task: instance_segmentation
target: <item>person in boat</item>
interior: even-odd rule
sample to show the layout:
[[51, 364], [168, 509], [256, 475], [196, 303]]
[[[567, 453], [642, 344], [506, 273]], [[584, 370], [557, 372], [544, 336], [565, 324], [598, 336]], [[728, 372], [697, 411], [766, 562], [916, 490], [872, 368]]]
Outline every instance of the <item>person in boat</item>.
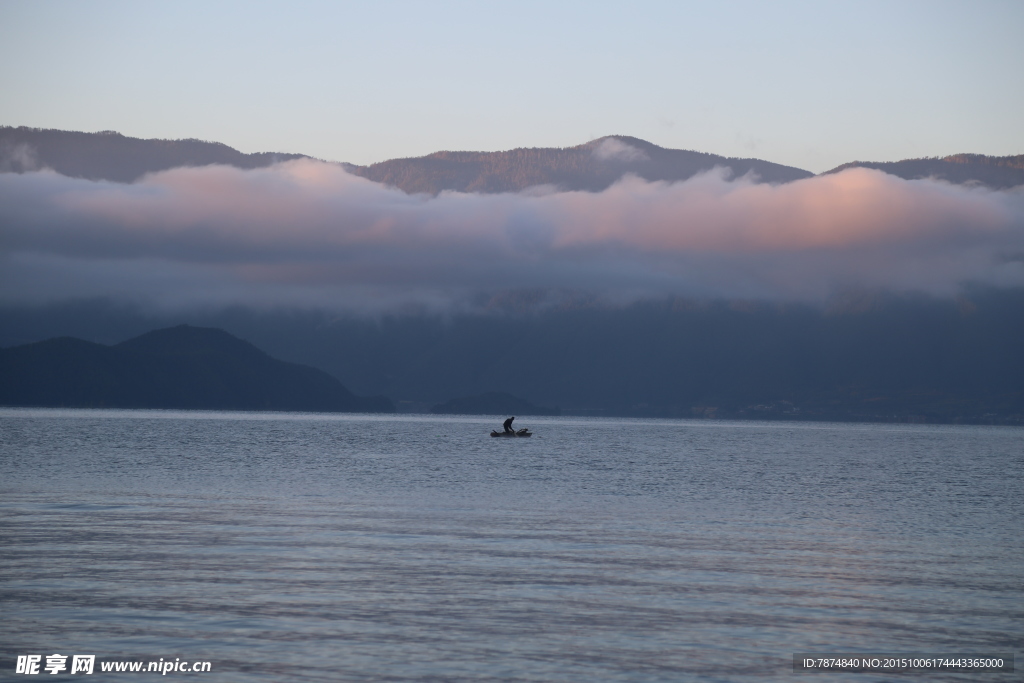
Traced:
[[515, 418], [514, 416], [505, 420], [503, 423], [504, 432], [506, 433], [513, 432], [512, 423]]

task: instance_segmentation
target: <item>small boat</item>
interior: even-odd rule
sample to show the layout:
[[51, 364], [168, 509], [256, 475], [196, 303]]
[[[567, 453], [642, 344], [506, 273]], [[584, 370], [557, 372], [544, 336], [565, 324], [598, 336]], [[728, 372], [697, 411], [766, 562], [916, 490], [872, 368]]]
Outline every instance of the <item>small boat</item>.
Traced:
[[526, 428], [519, 429], [521, 430], [511, 432], [507, 432], [492, 430], [490, 434], [491, 437], [531, 437], [532, 433]]

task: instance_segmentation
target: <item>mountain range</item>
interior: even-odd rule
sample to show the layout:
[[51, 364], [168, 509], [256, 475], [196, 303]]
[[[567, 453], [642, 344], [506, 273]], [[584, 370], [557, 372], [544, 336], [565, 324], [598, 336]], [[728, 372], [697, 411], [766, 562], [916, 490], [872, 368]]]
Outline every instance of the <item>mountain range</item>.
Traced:
[[[348, 172], [411, 193], [436, 194], [443, 191], [487, 193], [518, 192], [532, 187], [548, 186], [563, 190], [601, 191], [629, 173], [649, 181], [680, 181], [717, 167], [724, 169], [733, 177], [748, 176], [760, 182], [784, 183], [814, 176], [809, 171], [752, 158], [733, 158], [700, 152], [665, 148], [637, 138], [615, 135], [567, 148], [525, 148], [496, 152], [441, 151], [422, 157], [389, 160], [365, 166], [340, 163]], [[175, 168], [222, 164], [244, 169], [264, 167], [277, 162], [312, 157], [291, 153], [242, 153], [221, 143], [193, 140], [134, 139], [111, 131], [90, 133], [21, 127], [0, 127], [0, 172], [23, 172], [47, 168], [66, 176], [129, 183], [149, 173]], [[825, 173], [835, 173], [852, 167], [871, 168], [906, 179], [935, 178], [958, 184], [979, 184], [999, 190], [1024, 184], [1024, 155], [998, 157], [973, 154], [960, 154], [939, 158], [912, 159], [895, 162], [849, 162]]]
[[356, 397], [335, 378], [320, 370], [274, 359], [252, 345], [221, 330], [180, 325], [172, 328], [152, 331], [111, 347], [67, 336], [0, 350], [0, 406], [131, 408], [342, 412], [395, 412], [392, 403], [384, 397]]
[[1024, 184], [1024, 155], [998, 157], [975, 154], [959, 154], [940, 158], [911, 159], [894, 162], [862, 162], [858, 161], [844, 164], [826, 172], [828, 174], [840, 172], [849, 168], [868, 168], [877, 170], [909, 180], [932, 178], [955, 184], [977, 184], [996, 189], [1006, 189]]
[[[975, 289], [955, 300], [875, 294], [843, 297], [825, 306], [669, 299], [615, 307], [588, 304], [527, 313], [505, 312], [438, 316], [401, 314], [370, 318], [343, 316], [323, 311], [230, 309], [170, 313], [96, 301], [69, 302], [41, 307], [0, 307], [0, 346], [67, 334], [108, 344], [175, 321], [223, 329], [284, 360], [322, 369], [345, 383], [356, 394], [389, 396], [400, 412], [496, 410], [510, 415], [527, 414], [522, 405], [492, 404], [490, 392], [522, 397], [535, 406], [559, 406], [563, 415], [946, 422], [1024, 424], [1024, 290]], [[5, 359], [16, 348], [0, 351]]]
[[[1024, 424], [1024, 289], [968, 286], [956, 300], [854, 291], [824, 306], [668, 298], [619, 305], [599, 304], [582, 295], [551, 308], [523, 309], [497, 295], [480, 313], [440, 315], [408, 313], [363, 317], [314, 310], [239, 308], [162, 311], [91, 298], [36, 305], [0, 302], [0, 348], [0, 375], [0, 405], [130, 407], [427, 412], [493, 410], [494, 396], [523, 397], [533, 406], [559, 406], [563, 414], [772, 419], [871, 420]], [[513, 192], [538, 185], [584, 191], [599, 191], [628, 172], [649, 180], [678, 181], [717, 166], [762, 182], [785, 183], [812, 176], [809, 172], [768, 162], [665, 149], [632, 137], [611, 136], [566, 149], [528, 149], [494, 153], [448, 152], [363, 166], [345, 165], [349, 172], [411, 192]], [[113, 133], [92, 134], [0, 127], [0, 172], [19, 173], [44, 168], [79, 178], [129, 183], [148, 173], [181, 166], [216, 164], [255, 169], [302, 154], [243, 154], [218, 143], [132, 139]], [[909, 179], [932, 177], [950, 182], [1002, 188], [1024, 185], [1024, 157], [957, 156], [886, 163], [853, 162], [828, 172], [864, 166]], [[524, 413], [523, 405], [502, 397], [501, 412]], [[190, 327], [143, 333], [186, 322]]]
[[90, 133], [22, 127], [0, 127], [0, 172], [26, 172], [47, 168], [69, 177], [130, 183], [146, 174], [181, 167], [193, 167], [218, 164], [247, 169], [269, 166], [274, 163], [307, 157], [299, 154], [262, 153], [244, 154], [224, 144], [191, 139], [180, 140], [140, 139], [125, 136], [113, 131]]
[[408, 193], [436, 194], [442, 191], [489, 193], [518, 192], [535, 186], [552, 186], [562, 190], [595, 192], [605, 189], [628, 173], [650, 181], [680, 181], [718, 167], [728, 169], [731, 176], [738, 177], [750, 174], [763, 182], [782, 183], [813, 176], [811, 172], [756, 159], [738, 159], [692, 151], [663, 148], [640, 139], [626, 136], [608, 136], [569, 148], [525, 148], [499, 152], [439, 152], [418, 158], [396, 159], [367, 166], [346, 166], [350, 172], [374, 181], [399, 188]]

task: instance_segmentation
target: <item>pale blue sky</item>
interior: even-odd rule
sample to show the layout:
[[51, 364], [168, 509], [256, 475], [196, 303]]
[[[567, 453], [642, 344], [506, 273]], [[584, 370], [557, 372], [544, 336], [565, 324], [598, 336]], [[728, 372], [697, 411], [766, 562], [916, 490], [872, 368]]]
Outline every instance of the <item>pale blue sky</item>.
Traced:
[[762, 158], [819, 172], [850, 160], [887, 160], [964, 152], [1024, 154], [1024, 2], [896, 2], [507, 2], [45, 2], [4, 0], [0, 5], [0, 124], [93, 131], [111, 129], [137, 137], [216, 139], [244, 151], [290, 151], [359, 164], [446, 149], [496, 150], [524, 146], [570, 146], [606, 134], [634, 135], [664, 146]]

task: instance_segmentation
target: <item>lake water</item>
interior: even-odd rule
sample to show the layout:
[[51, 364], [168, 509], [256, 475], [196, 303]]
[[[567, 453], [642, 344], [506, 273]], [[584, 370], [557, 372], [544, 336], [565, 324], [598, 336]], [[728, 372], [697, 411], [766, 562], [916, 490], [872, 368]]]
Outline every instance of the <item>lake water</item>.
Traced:
[[[1019, 652], [1024, 636], [1024, 429], [996, 427], [533, 418], [516, 419], [536, 432], [532, 439], [490, 439], [501, 418], [1, 409], [0, 413], [1, 677], [11, 675], [21, 654], [95, 654], [98, 660], [206, 660], [212, 672], [167, 676], [217, 681], [456, 680], [590, 681], [893, 680], [876, 674], [793, 674], [792, 655], [799, 652]], [[899, 680], [1020, 680], [1020, 656], [1016, 673], [902, 675]]]

